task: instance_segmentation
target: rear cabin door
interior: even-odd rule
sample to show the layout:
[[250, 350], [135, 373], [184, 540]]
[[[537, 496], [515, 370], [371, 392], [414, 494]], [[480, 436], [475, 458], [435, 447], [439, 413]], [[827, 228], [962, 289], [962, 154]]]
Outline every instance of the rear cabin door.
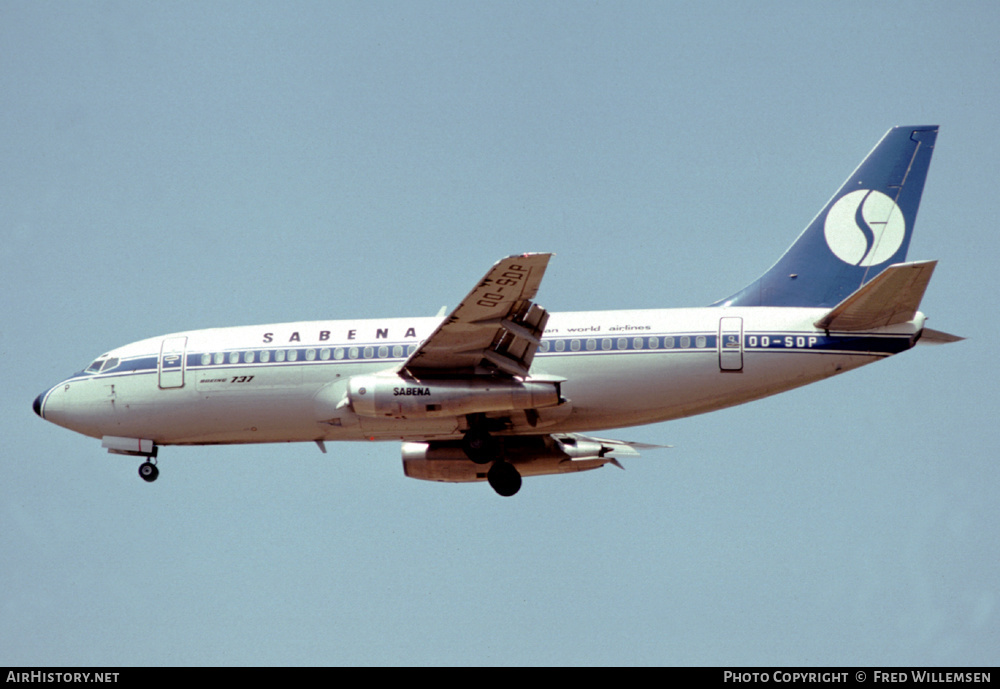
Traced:
[[741, 317], [724, 317], [720, 319], [719, 332], [719, 365], [721, 371], [743, 371], [743, 322]]
[[185, 367], [185, 357], [187, 337], [172, 337], [163, 340], [159, 359], [159, 385], [160, 389], [179, 388], [184, 387]]

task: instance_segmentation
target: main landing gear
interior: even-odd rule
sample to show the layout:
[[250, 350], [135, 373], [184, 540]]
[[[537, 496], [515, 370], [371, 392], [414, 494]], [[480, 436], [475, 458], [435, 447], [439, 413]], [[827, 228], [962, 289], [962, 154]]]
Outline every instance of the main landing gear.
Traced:
[[500, 495], [506, 497], [512, 496], [518, 492], [522, 483], [522, 477], [516, 468], [510, 463], [504, 460], [500, 445], [486, 430], [472, 428], [464, 436], [462, 446], [465, 453], [473, 462], [484, 465], [493, 462], [487, 474], [487, 479], [491, 487]]
[[503, 460], [496, 460], [487, 474], [487, 479], [491, 487], [500, 495], [506, 497], [512, 496], [518, 492], [522, 483], [522, 477], [515, 467], [511, 464]]

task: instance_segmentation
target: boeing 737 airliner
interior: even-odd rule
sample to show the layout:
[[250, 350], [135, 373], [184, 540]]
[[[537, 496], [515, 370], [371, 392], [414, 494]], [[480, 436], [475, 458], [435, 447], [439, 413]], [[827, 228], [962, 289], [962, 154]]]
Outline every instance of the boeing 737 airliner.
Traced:
[[907, 350], [919, 341], [950, 342], [962, 339], [926, 328], [919, 306], [936, 261], [904, 263], [938, 130], [935, 125], [891, 128], [775, 265], [747, 287], [709, 307], [549, 314], [534, 301], [551, 254], [512, 255], [497, 262], [450, 314], [427, 318], [303, 322], [179, 332], [128, 344], [100, 356], [87, 367], [38, 396], [32, 408], [41, 418], [102, 441], [109, 452], [143, 458], [138, 474], [148, 482], [159, 476], [156, 460], [160, 446], [314, 441], [324, 453], [326, 440], [402, 440], [403, 469], [407, 477], [450, 482], [488, 481], [497, 493], [511, 496], [520, 489], [523, 477], [594, 469], [650, 446], [582, 435], [597, 430], [648, 424], [721, 409], [795, 388]]

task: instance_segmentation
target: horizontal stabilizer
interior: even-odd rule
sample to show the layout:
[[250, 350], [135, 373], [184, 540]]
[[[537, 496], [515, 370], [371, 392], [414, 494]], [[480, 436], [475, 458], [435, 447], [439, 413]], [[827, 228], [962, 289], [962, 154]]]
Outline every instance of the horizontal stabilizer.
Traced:
[[913, 321], [937, 262], [933, 260], [892, 265], [846, 298], [826, 315], [815, 323], [816, 327], [827, 330], [846, 331], [863, 331]]
[[941, 344], [946, 344], [964, 340], [965, 338], [929, 328], [923, 328], [918, 344], [930, 344], [934, 345]]

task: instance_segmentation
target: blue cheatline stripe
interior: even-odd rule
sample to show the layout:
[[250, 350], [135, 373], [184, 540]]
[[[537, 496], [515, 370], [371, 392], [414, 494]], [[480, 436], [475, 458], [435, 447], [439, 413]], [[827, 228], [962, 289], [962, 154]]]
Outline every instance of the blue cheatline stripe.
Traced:
[[[234, 349], [188, 354], [187, 367], [192, 370], [270, 366], [311, 365], [402, 360], [409, 356], [405, 344], [402, 355], [396, 355], [392, 345], [359, 345], [323, 348], [313, 347], [271, 349]], [[538, 351], [539, 356], [593, 355], [615, 352], [716, 352], [718, 347], [718, 334], [689, 332], [680, 334], [588, 338], [582, 337], [545, 339]], [[911, 338], [907, 335], [880, 336], [876, 335], [828, 335], [811, 332], [774, 331], [765, 333], [745, 333], [743, 342], [745, 351], [776, 351], [803, 350], [830, 353], [836, 352], [890, 354], [908, 350]], [[283, 360], [277, 360], [276, 352], [283, 352]], [[356, 356], [352, 359], [350, 349], [356, 349]], [[263, 352], [267, 354], [267, 361], [261, 361]], [[223, 361], [216, 363], [216, 356], [221, 356]], [[247, 352], [253, 360], [247, 361]], [[380, 357], [379, 348], [385, 349]], [[210, 363], [203, 363], [208, 356]], [[295, 360], [289, 360], [294, 352]]]
[[765, 351], [811, 351], [821, 353], [894, 354], [910, 349], [912, 338], [908, 335], [830, 335], [810, 333], [769, 332], [771, 333], [747, 333], [744, 338], [744, 348], [746, 352]]
[[[411, 344], [362, 344], [349, 346], [280, 348], [268, 349], [245, 348], [186, 353], [186, 369], [191, 370], [291, 366], [402, 361], [409, 355]], [[715, 353], [718, 349], [718, 333], [685, 332], [667, 335], [652, 334], [604, 337], [546, 338], [536, 354], [543, 357], [577, 356], [629, 352], [637, 354], [650, 352], [667, 353]], [[743, 333], [744, 352], [799, 352], [889, 355], [910, 349], [912, 337], [908, 335], [829, 335], [813, 332], [772, 331]], [[113, 377], [158, 371], [158, 355], [150, 355], [124, 359], [115, 369], [97, 374], [77, 373], [66, 381]], [[282, 361], [277, 360], [277, 352], [282, 352]], [[350, 357], [352, 349], [357, 351], [355, 358]], [[247, 361], [247, 353], [252, 354], [252, 361]], [[260, 361], [264, 352], [268, 361]], [[216, 358], [221, 355], [222, 361], [216, 364]]]

